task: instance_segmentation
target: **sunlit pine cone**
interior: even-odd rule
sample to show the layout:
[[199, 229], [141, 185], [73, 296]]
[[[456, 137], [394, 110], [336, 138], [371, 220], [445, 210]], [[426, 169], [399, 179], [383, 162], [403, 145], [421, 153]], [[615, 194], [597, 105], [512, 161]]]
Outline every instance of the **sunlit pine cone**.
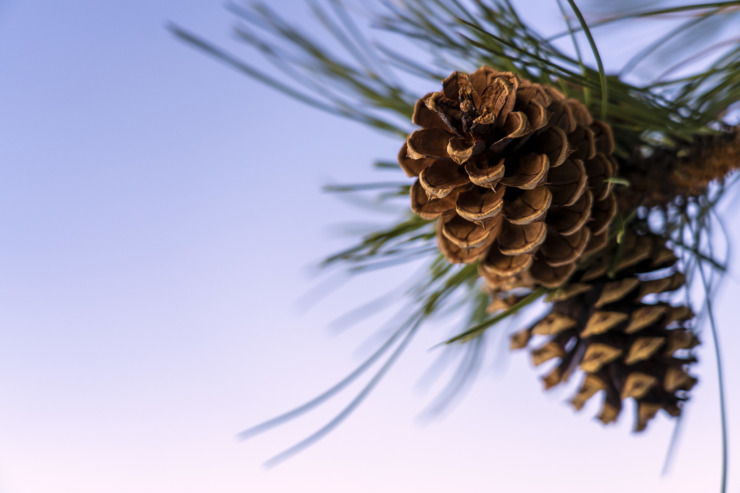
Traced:
[[413, 122], [423, 127], [410, 135], [399, 153], [399, 163], [407, 174], [418, 178], [411, 188], [411, 209], [424, 219], [438, 219], [437, 236], [440, 251], [452, 263], [470, 263], [480, 259], [479, 270], [491, 289], [504, 290], [514, 287], [559, 286], [574, 272], [577, 262], [587, 253], [602, 247], [606, 242], [608, 227], [617, 210], [610, 180], [616, 174], [616, 163], [612, 157], [614, 143], [610, 126], [593, 119], [582, 103], [566, 97], [555, 88], [520, 79], [512, 73], [482, 67], [469, 75], [457, 71], [443, 81], [443, 91], [427, 94], [416, 103]]
[[644, 430], [648, 421], [662, 409], [672, 416], [679, 416], [688, 392], [697, 381], [688, 372], [688, 366], [697, 361], [688, 351], [700, 342], [686, 324], [695, 316], [687, 306], [671, 306], [662, 296], [685, 285], [685, 277], [675, 269], [676, 258], [660, 236], [634, 234], [627, 237], [620, 257], [612, 249], [589, 261], [575, 273], [571, 281], [553, 296], [554, 303], [549, 313], [529, 328], [512, 335], [511, 349], [525, 348], [533, 338], [537, 347], [531, 353], [534, 365], [539, 365], [553, 359], [558, 363], [542, 378], [547, 389], [566, 381], [577, 368], [585, 373], [581, 386], [570, 402], [579, 411], [596, 392], [604, 391], [604, 399], [598, 418], [605, 424], [616, 421], [625, 400], [631, 398], [636, 401], [636, 431]]

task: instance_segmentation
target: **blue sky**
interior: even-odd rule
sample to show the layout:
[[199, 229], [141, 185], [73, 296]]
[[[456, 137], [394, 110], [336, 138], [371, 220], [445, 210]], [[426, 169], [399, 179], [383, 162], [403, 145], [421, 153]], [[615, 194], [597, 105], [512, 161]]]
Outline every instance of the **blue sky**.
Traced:
[[[303, 296], [326, 278], [310, 266], [351, 240], [337, 235], [337, 225], [384, 219], [319, 191], [328, 181], [357, 182], [379, 179], [370, 162], [394, 158], [400, 142], [303, 106], [232, 71], [175, 40], [164, 28], [170, 20], [239, 51], [228, 35], [232, 20], [219, 2], [159, 0], [121, 2], [12, 0], [0, 4], [0, 274], [0, 493], [131, 492], [452, 491], [594, 491], [670, 491], [674, 493], [715, 490], [719, 481], [720, 444], [714, 363], [705, 332], [697, 386], [670, 476], [659, 474], [673, 427], [667, 418], [657, 419], [644, 436], [632, 436], [627, 412], [617, 427], [603, 428], [592, 420], [596, 402], [577, 416], [564, 403], [568, 392], [544, 394], [524, 354], [508, 355], [493, 344], [481, 379], [465, 399], [442, 419], [427, 421], [417, 418], [440, 384], [425, 394], [417, 382], [437, 357], [429, 348], [459, 327], [454, 319], [428, 324], [386, 380], [349, 420], [319, 444], [277, 468], [265, 472], [260, 463], [316, 429], [346, 403], [354, 390], [306, 418], [242, 444], [235, 433], [316, 395], [356, 366], [378, 344], [377, 330], [390, 315], [382, 312], [338, 335], [330, 323], [351, 308], [404, 282], [414, 269], [400, 268], [361, 277], [322, 298]], [[739, 347], [734, 300], [738, 291], [738, 269], [734, 265], [715, 304], [725, 347]], [[732, 444], [737, 451], [740, 362], [725, 350]], [[300, 0], [280, 1], [274, 8], [297, 18], [306, 10]], [[740, 462], [731, 454], [731, 484], [738, 485]], [[731, 231], [738, 219], [725, 213]]]

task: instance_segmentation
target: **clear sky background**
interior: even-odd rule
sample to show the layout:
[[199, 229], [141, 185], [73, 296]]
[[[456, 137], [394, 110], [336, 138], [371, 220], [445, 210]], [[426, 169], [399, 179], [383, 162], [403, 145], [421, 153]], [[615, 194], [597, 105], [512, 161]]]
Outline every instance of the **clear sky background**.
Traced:
[[[543, 392], [525, 353], [509, 355], [493, 341], [478, 384], [452, 411], [436, 421], [418, 418], [441, 384], [424, 393], [418, 382], [438, 356], [428, 349], [461, 326], [453, 319], [427, 325], [388, 377], [344, 424], [315, 446], [273, 470], [263, 470], [261, 463], [316, 429], [348, 402], [359, 386], [303, 419], [242, 444], [234, 438], [239, 431], [311, 398], [353, 369], [379, 343], [378, 331], [389, 315], [381, 313], [338, 335], [331, 322], [351, 308], [404, 282], [416, 267], [396, 268], [357, 279], [322, 298], [303, 296], [314, 288], [332, 283], [310, 266], [352, 240], [338, 235], [338, 225], [385, 219], [319, 191], [323, 183], [387, 179], [369, 168], [374, 159], [393, 159], [401, 142], [303, 106], [219, 64], [175, 40], [164, 28], [170, 20], [239, 51], [230, 39], [231, 18], [217, 1], [133, 0], [128, 2], [9, 0], [0, 3], [0, 435], [0, 493], [325, 492], [425, 491], [682, 492], [717, 491], [720, 471], [720, 438], [715, 369], [708, 331], [696, 371], [701, 380], [685, 413], [683, 432], [669, 476], [659, 475], [674, 426], [662, 415], [640, 436], [632, 435], [629, 407], [618, 424], [605, 429], [593, 420], [599, 398], [577, 415], [564, 403], [570, 391]], [[740, 491], [740, 373], [737, 298], [740, 290], [738, 265], [734, 263], [716, 303], [724, 350], [731, 440], [730, 491]], [[279, 0], [273, 7], [297, 19], [306, 11], [301, 0]], [[740, 218], [729, 209], [724, 216], [731, 231], [738, 230]], [[558, 12], [549, 2], [543, 12]]]

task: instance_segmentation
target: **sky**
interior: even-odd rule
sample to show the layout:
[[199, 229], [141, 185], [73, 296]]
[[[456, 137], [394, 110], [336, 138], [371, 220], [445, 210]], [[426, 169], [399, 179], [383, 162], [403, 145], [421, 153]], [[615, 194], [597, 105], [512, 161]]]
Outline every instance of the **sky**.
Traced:
[[[598, 402], [576, 415], [565, 403], [569, 391], [543, 392], [525, 353], [509, 355], [500, 347], [505, 333], [494, 334], [481, 377], [465, 398], [442, 417], [427, 420], [423, 412], [445, 381], [423, 385], [439, 351], [431, 348], [461, 326], [454, 318], [426, 324], [390, 374], [342, 425], [313, 447], [268, 471], [261, 464], [320, 427], [353, 398], [359, 385], [297, 421], [243, 443], [235, 438], [240, 431], [312, 398], [348, 373], [377, 347], [392, 312], [382, 310], [348, 330], [337, 331], [332, 322], [352, 308], [406, 282], [418, 265], [376, 272], [339, 285], [340, 274], [327, 275], [314, 268], [320, 259], [353, 241], [340, 233], [350, 224], [382, 223], [387, 218], [320, 191], [325, 183], [379, 181], [370, 163], [395, 158], [400, 141], [302, 105], [220, 64], [176, 40], [165, 28], [172, 21], [262, 64], [229, 36], [234, 22], [220, 2], [159, 0], [121, 2], [12, 0], [0, 3], [0, 270], [0, 493], [96, 493], [357, 491], [656, 492], [717, 491], [720, 477], [720, 434], [715, 365], [707, 330], [696, 371], [700, 379], [682, 423], [683, 431], [669, 475], [660, 476], [673, 422], [659, 416], [642, 436], [632, 435], [630, 414], [606, 429], [593, 420]], [[724, 349], [730, 432], [730, 492], [740, 488], [740, 391], [740, 361]], [[740, 269], [734, 263], [714, 304], [724, 348], [739, 347], [736, 302]], [[302, 0], [279, 0], [274, 9], [300, 20], [307, 10]], [[724, 216], [731, 232], [740, 224], [728, 201]]]

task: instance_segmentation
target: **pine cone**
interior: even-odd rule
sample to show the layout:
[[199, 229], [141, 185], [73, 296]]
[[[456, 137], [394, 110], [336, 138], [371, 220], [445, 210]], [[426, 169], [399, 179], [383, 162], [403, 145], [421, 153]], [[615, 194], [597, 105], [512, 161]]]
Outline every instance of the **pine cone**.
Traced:
[[424, 127], [411, 134], [399, 152], [399, 163], [407, 174], [418, 178], [411, 188], [411, 209], [424, 219], [437, 219], [437, 237], [440, 250], [452, 263], [470, 263], [480, 259], [479, 270], [491, 288], [501, 290], [514, 287], [559, 286], [574, 272], [577, 263], [584, 255], [605, 245], [608, 227], [616, 212], [616, 202], [609, 179], [616, 174], [616, 163], [612, 156], [614, 142], [609, 126], [592, 118], [582, 103], [566, 97], [557, 89], [523, 80], [510, 73], [482, 67], [469, 75], [457, 71], [443, 81], [443, 91], [427, 94], [416, 103], [412, 122]]
[[605, 424], [615, 421], [621, 411], [623, 400], [632, 397], [636, 402], [637, 415], [635, 429], [640, 432], [661, 408], [672, 416], [679, 416], [686, 394], [698, 380], [687, 373], [687, 366], [697, 361], [686, 351], [700, 343], [693, 332], [684, 326], [694, 315], [687, 306], [673, 306], [659, 298], [664, 294], [684, 286], [684, 275], [675, 270], [676, 258], [660, 236], [632, 234], [626, 238], [621, 257], [610, 251], [590, 260], [576, 272], [571, 282], [553, 295], [554, 304], [550, 312], [531, 327], [512, 336], [511, 347], [517, 349], [526, 347], [534, 336], [545, 337], [547, 342], [532, 351], [533, 364], [538, 365], [553, 358], [560, 362], [542, 378], [547, 389], [566, 381], [577, 366], [586, 373], [580, 388], [570, 402], [579, 411], [588, 399], [601, 390], [605, 390], [604, 401], [598, 418]]
[[672, 202], [678, 197], [690, 197], [705, 194], [710, 183], [723, 179], [740, 167], [740, 126], [725, 128], [718, 134], [696, 136], [691, 142], [680, 142], [672, 147], [657, 147], [648, 157], [637, 153], [632, 160], [625, 163], [624, 175], [633, 185], [619, 198], [623, 209], [633, 208], [639, 205], [654, 206], [663, 206]]

